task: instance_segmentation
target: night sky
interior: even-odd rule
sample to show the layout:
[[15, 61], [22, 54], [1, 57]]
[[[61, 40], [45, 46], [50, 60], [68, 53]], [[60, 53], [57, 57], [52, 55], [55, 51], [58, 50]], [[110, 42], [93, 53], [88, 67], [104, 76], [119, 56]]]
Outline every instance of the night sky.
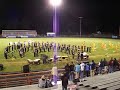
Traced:
[[[120, 5], [119, 0], [63, 0], [63, 2], [62, 6], [60, 6], [58, 10], [59, 20], [60, 31], [62, 35], [62, 33], [66, 33], [79, 34], [79, 25], [80, 25], [79, 21], [79, 17], [83, 17], [82, 22], [82, 34], [86, 34], [95, 33], [96, 31], [100, 31], [106, 33], [112, 33], [117, 34], [119, 29], [120, 21]], [[36, 31], [40, 34], [44, 34], [47, 32], [53, 31], [52, 30], [52, 22], [53, 10], [49, 3], [49, 0], [0, 0], [0, 31], [2, 31], [2, 29], [31, 29], [38, 30]]]

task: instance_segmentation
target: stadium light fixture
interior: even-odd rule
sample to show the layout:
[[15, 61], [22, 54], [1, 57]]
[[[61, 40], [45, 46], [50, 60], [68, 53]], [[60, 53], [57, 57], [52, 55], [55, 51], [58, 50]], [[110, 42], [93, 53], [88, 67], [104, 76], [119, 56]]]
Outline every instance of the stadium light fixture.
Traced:
[[50, 3], [53, 7], [57, 7], [61, 5], [62, 4], [62, 0], [50, 0]]

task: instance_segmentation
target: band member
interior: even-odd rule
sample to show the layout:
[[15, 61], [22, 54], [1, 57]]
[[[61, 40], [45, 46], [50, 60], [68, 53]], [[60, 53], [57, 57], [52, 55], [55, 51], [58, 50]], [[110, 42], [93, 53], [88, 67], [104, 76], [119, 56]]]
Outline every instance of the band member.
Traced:
[[79, 61], [80, 57], [80, 51], [78, 51], [78, 55], [77, 58]]
[[80, 46], [78, 46], [78, 51], [80, 51]]
[[36, 47], [34, 50], [34, 57], [38, 57], [38, 49]]
[[8, 53], [9, 51], [9, 46], [8, 46], [5, 48]]
[[7, 46], [7, 51], [9, 54], [10, 51], [10, 47], [12, 46]]
[[18, 41], [17, 48], [18, 49], [20, 49], [21, 45], [20, 41], [19, 43]]
[[38, 47], [40, 47], [40, 42], [38, 42]]
[[86, 46], [84, 46], [84, 52], [86, 52]]
[[31, 50], [33, 50], [34, 44], [34, 42], [32, 42], [31, 45]]
[[12, 51], [14, 51], [14, 45], [12, 45]]
[[75, 53], [73, 49], [71, 51], [72, 57], [74, 60]]
[[77, 52], [77, 46], [75, 46], [75, 52]]
[[68, 53], [70, 56], [70, 45], [68, 49]]
[[14, 51], [12, 51], [11, 54], [12, 58], [16, 58], [15, 54], [14, 56]]
[[4, 53], [5, 60], [6, 59], [8, 59], [8, 55], [7, 55], [8, 53], [5, 48]]
[[89, 52], [89, 47], [87, 47], [87, 52]]
[[14, 41], [13, 46], [14, 50], [16, 50], [16, 43]]
[[87, 52], [90, 52], [91, 54], [91, 47], [87, 47]]
[[81, 52], [83, 52], [83, 46], [81, 46]]
[[27, 47], [25, 45], [24, 48], [24, 54], [27, 50]]
[[22, 59], [24, 55], [24, 49], [22, 47], [19, 51], [19, 54]]
[[43, 52], [42, 51], [41, 47], [39, 45], [39, 53]]
[[34, 42], [34, 47], [37, 47], [37, 42]]
[[45, 53], [46, 51], [45, 50], [45, 46], [43, 45], [42, 44], [42, 49]]
[[80, 55], [81, 59], [82, 61], [83, 59], [83, 53], [82, 51]]
[[49, 45], [47, 49], [48, 51], [49, 53], [50, 51], [50, 47]]

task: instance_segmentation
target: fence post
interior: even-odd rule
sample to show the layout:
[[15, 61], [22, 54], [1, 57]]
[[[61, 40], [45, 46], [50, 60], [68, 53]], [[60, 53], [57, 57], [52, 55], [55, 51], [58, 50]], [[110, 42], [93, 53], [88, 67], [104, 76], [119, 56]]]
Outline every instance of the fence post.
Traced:
[[27, 84], [29, 85], [33, 84], [32, 83], [31, 79], [29, 75], [31, 74], [29, 73], [27, 73]]

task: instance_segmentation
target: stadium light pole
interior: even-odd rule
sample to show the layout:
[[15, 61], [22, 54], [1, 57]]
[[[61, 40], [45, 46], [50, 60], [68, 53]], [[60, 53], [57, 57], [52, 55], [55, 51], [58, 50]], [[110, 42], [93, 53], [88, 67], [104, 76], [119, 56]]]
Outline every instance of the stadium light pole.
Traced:
[[[59, 28], [58, 25], [57, 12], [57, 8], [62, 4], [62, 0], [50, 0], [50, 3], [53, 7], [53, 31], [55, 34], [56, 35], [54, 36], [55, 38], [59, 29], [57, 28]], [[57, 47], [55, 43], [54, 44], [54, 57], [53, 55], [55, 67], [51, 68], [54, 70], [51, 70], [56, 72], [57, 68], [56, 64], [57, 58]], [[56, 76], [54, 75], [53, 74], [53, 79], [56, 86], [57, 84], [57, 74]], [[54, 72], [53, 71], [53, 73], [54, 73]]]
[[56, 36], [59, 29], [57, 28], [59, 28], [58, 25], [57, 10], [57, 8], [62, 4], [62, 0], [50, 0], [50, 4], [52, 5], [53, 9], [53, 32], [55, 33], [55, 37]]
[[79, 17], [80, 21], [80, 38], [82, 34], [81, 26], [82, 22], [82, 18], [84, 17]]

